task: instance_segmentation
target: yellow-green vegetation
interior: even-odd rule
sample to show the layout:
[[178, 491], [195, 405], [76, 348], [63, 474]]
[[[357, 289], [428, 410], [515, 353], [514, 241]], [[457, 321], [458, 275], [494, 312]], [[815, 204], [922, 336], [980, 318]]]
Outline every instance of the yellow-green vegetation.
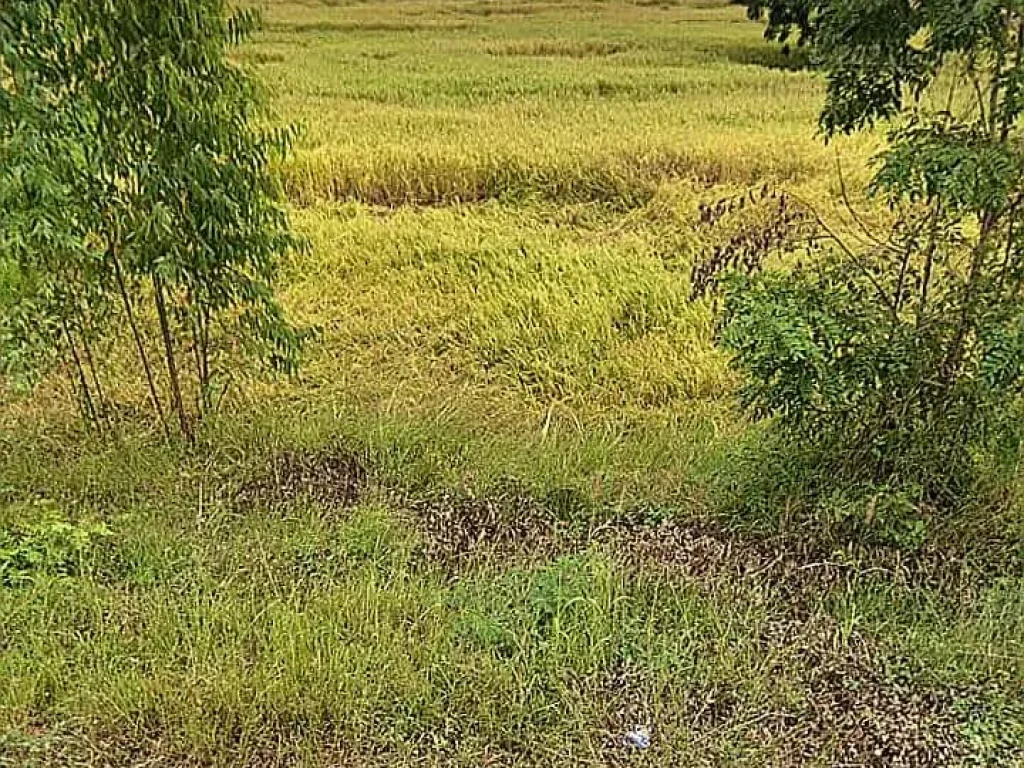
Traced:
[[[294, 319], [320, 329], [295, 380], [237, 382], [193, 449], [162, 443], [133, 413], [146, 391], [126, 365], [118, 435], [102, 441], [83, 433], [58, 382], [46, 382], [30, 397], [5, 391], [0, 411], [0, 766], [576, 766], [1024, 765], [1024, 590], [1013, 538], [968, 542], [941, 536], [919, 548], [848, 549], [824, 533], [796, 528], [764, 477], [737, 485], [731, 472], [761, 435], [736, 412], [728, 361], [712, 347], [713, 317], [706, 302], [691, 303], [690, 268], [713, 235], [698, 226], [700, 204], [765, 186], [783, 188], [839, 218], [837, 157], [853, 190], [877, 141], [869, 135], [826, 147], [814, 134], [823, 91], [819, 78], [761, 40], [761, 29], [725, 0], [373, 0], [369, 2], [273, 0], [265, 5], [265, 30], [237, 56], [267, 84], [277, 119], [303, 128], [296, 153], [279, 168], [296, 227], [312, 246], [289, 263], [280, 292]], [[627, 746], [624, 736], [637, 725], [650, 729], [650, 749]]]

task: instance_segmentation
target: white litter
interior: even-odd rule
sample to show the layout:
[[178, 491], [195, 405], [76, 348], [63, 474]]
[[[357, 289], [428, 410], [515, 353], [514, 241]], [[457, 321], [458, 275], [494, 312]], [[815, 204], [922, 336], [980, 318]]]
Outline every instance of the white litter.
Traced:
[[651, 739], [649, 729], [644, 726], [636, 726], [625, 734], [624, 739], [627, 746], [641, 750], [649, 748], [651, 743]]

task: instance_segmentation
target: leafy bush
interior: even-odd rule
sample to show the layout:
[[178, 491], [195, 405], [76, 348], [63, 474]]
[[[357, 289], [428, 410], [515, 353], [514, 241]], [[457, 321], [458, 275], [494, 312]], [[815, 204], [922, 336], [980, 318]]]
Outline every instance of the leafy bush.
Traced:
[[821, 125], [827, 135], [857, 130], [881, 119], [899, 118], [889, 135], [889, 147], [878, 156], [870, 194], [889, 208], [893, 225], [883, 230], [868, 225], [847, 202], [854, 222], [838, 233], [807, 206], [804, 220], [813, 232], [800, 249], [791, 241], [773, 243], [785, 252], [801, 251], [802, 260], [790, 271], [766, 270], [767, 251], [739, 259], [713, 255], [701, 271], [726, 271], [720, 339], [746, 377], [742, 399], [757, 417], [773, 417], [784, 436], [798, 446], [812, 447], [827, 486], [864, 487], [873, 499], [880, 491], [941, 509], [959, 506], [995, 477], [1004, 481], [1015, 468], [1021, 447], [1016, 407], [1024, 381], [1024, 155], [1019, 128], [1024, 99], [1024, 14], [1017, 0], [975, 4], [940, 2], [906, 3], [869, 0], [825, 0], [816, 3], [814, 40], [829, 81]]
[[89, 521], [76, 523], [68, 521], [51, 512], [37, 522], [18, 525], [12, 527], [0, 528], [0, 585], [7, 587], [23, 586], [42, 575], [53, 576], [77, 576], [83, 569], [90, 551], [98, 540], [111, 535], [111, 531], [101, 522]]
[[948, 361], [957, 344], [962, 301], [952, 282], [946, 286], [953, 296], [936, 296], [934, 306], [922, 306], [918, 298], [896, 312], [877, 299], [877, 283], [900, 274], [880, 266], [871, 277], [845, 259], [828, 256], [814, 268], [734, 276], [727, 281], [721, 338], [746, 376], [741, 397], [756, 416], [776, 416], [779, 427], [795, 440], [816, 445], [824, 462], [845, 481], [920, 486], [923, 500], [952, 505], [976, 488], [978, 468], [990, 469], [994, 460], [1011, 469], [1015, 464], [1019, 436], [1015, 408], [1024, 357], [1024, 326], [1020, 304], [989, 305], [970, 327], [970, 349], [952, 370]]

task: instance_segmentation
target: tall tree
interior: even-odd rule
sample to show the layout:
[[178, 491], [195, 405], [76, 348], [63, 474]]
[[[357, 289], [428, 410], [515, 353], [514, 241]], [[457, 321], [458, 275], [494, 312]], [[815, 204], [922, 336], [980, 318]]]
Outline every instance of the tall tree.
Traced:
[[288, 150], [291, 132], [261, 128], [261, 98], [256, 84], [227, 58], [228, 50], [254, 29], [257, 19], [251, 11], [228, 12], [225, 0], [8, 0], [0, 11], [0, 203], [8, 214], [0, 223], [0, 259], [18, 279], [10, 317], [27, 319], [4, 323], [8, 357], [35, 364], [67, 358], [87, 414], [94, 417], [105, 399], [93, 347], [98, 339], [110, 339], [117, 325], [126, 325], [156, 413], [162, 421], [172, 414], [181, 432], [191, 439], [194, 420], [209, 411], [222, 380], [243, 350], [276, 367], [292, 370], [304, 336], [287, 323], [271, 288], [282, 257], [301, 243], [291, 234], [278, 183], [268, 169], [272, 158]]

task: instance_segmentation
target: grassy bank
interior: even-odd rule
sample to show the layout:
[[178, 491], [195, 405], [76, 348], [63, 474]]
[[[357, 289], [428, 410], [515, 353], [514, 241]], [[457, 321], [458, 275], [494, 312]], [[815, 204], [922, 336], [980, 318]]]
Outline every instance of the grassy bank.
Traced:
[[[117, 437], [101, 441], [82, 432], [59, 382], [47, 382], [30, 398], [5, 390], [0, 421], [0, 766], [55, 766], [1024, 765], [1024, 584], [1018, 516], [934, 534], [921, 548], [857, 547], [793, 514], [782, 496], [757, 497], [734, 478], [762, 437], [733, 404], [734, 376], [713, 344], [711, 308], [690, 302], [689, 268], [711, 235], [697, 226], [699, 205], [770, 183], [836, 212], [836, 154], [851, 184], [865, 176], [871, 136], [825, 148], [814, 136], [822, 83], [765, 43], [740, 8], [721, 2], [397, 0], [371, 3], [270, 2], [264, 32], [237, 55], [267, 82], [277, 116], [304, 127], [296, 155], [279, 168], [297, 226], [312, 246], [289, 263], [281, 295], [297, 320], [320, 328], [301, 375], [289, 381], [238, 381], [193, 451], [163, 444], [132, 413], [145, 390], [126, 387]], [[641, 724], [651, 731], [649, 750], [626, 747], [623, 736]]]

